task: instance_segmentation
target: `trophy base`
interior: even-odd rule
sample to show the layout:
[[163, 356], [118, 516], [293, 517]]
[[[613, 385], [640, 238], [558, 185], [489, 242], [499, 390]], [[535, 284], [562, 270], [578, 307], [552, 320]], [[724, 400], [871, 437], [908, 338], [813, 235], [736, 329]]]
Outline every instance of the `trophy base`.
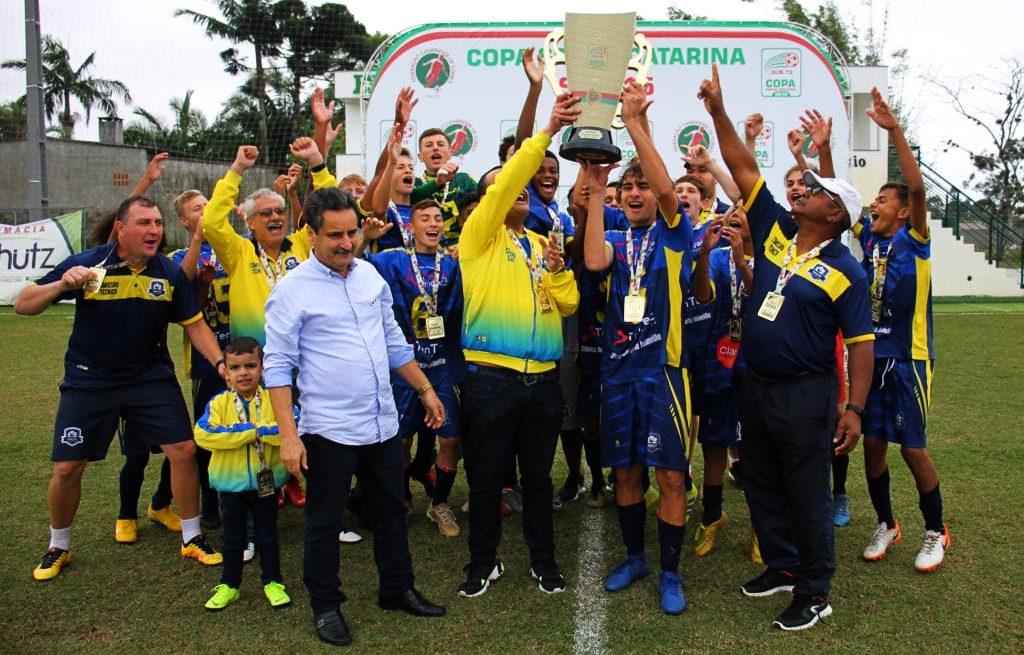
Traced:
[[596, 127], [572, 127], [569, 139], [560, 146], [559, 153], [561, 157], [570, 161], [586, 161], [599, 164], [612, 164], [621, 160], [621, 150], [613, 144], [610, 130]]

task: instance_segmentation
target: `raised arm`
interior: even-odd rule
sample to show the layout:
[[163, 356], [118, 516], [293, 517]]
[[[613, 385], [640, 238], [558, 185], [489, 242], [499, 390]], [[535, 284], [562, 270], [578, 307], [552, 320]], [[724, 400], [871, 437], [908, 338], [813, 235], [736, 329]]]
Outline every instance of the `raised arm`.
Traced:
[[698, 95], [712, 119], [716, 132], [723, 160], [736, 183], [743, 198], [749, 198], [761, 176], [756, 159], [741, 141], [725, 109], [717, 65], [713, 63], [711, 80], [706, 79], [701, 83]]
[[[729, 174], [717, 161], [703, 145], [688, 146], [687, 154], [683, 156], [683, 161], [691, 165], [705, 167], [713, 176], [719, 186], [734, 205], [741, 203], [743, 198], [737, 185]], [[712, 198], [712, 203], [716, 200]]]
[[745, 144], [749, 151], [756, 157], [756, 139], [763, 129], [763, 116], [759, 113], [752, 113], [744, 121]]
[[202, 224], [206, 240], [210, 243], [226, 272], [232, 274], [240, 252], [245, 246], [246, 239], [236, 233], [230, 222], [230, 216], [235, 207], [243, 175], [255, 164], [259, 156], [259, 150], [253, 146], [243, 145], [238, 148], [235, 159], [222, 179], [217, 182], [209, 202], [205, 207], [202, 217]]
[[831, 139], [832, 117], [825, 120], [820, 111], [814, 109], [806, 111], [804, 116], [800, 117], [802, 127], [811, 138], [812, 142], [819, 152], [819, 159], [820, 173], [822, 177], [835, 177], [835, 172], [831, 148]]
[[589, 193], [588, 210], [584, 240], [584, 259], [587, 270], [601, 272], [611, 267], [613, 254], [605, 238], [603, 196], [610, 172], [616, 168], [618, 164], [606, 165], [593, 164], [583, 161], [580, 165], [586, 173], [586, 178], [590, 188]]
[[800, 129], [793, 129], [787, 135], [787, 146], [794, 158], [796, 164], [801, 171], [809, 169], [807, 163], [803, 155], [803, 146], [806, 136]]
[[[401, 126], [399, 132], [399, 143], [401, 143], [405, 128], [411, 118], [412, 111], [418, 102], [411, 87], [403, 87], [396, 98], [392, 134], [395, 126]], [[374, 174], [367, 187], [364, 197], [373, 202], [378, 187], [382, 184], [387, 187], [387, 195], [390, 199], [390, 188], [391, 178], [383, 174], [388, 162], [388, 149], [386, 145], [382, 150], [375, 165]]]
[[379, 183], [374, 188], [374, 193], [371, 199], [371, 206], [368, 208], [374, 216], [382, 217], [386, 216], [391, 196], [391, 183], [401, 152], [401, 141], [404, 130], [404, 125], [395, 122], [384, 148], [384, 154], [387, 163], [381, 174]]
[[132, 195], [145, 195], [149, 187], [159, 179], [166, 168], [163, 163], [170, 157], [168, 153], [164, 152], [156, 155], [151, 159], [142, 177], [132, 191]]
[[717, 217], [708, 227], [700, 248], [694, 269], [692, 287], [694, 297], [698, 303], [705, 304], [713, 298], [711, 286], [710, 265], [710, 253], [718, 243], [722, 233], [724, 222], [724, 217]]
[[523, 142], [533, 134], [537, 106], [542, 89], [543, 73], [543, 65], [540, 56], [535, 54], [535, 49], [531, 47], [524, 50], [522, 54], [522, 62], [525, 74], [529, 82], [529, 89], [523, 105], [517, 126], [515, 145], [517, 149]]
[[923, 180], [919, 166], [902, 129], [888, 105], [883, 99], [877, 88], [872, 88], [872, 94], [874, 105], [865, 111], [878, 126], [887, 131], [894, 144], [900, 168], [908, 188], [910, 223], [914, 231], [924, 238], [929, 238], [927, 219], [926, 198]]
[[673, 182], [663, 161], [658, 153], [651, 139], [647, 125], [647, 110], [653, 101], [648, 100], [643, 87], [633, 80], [622, 93], [622, 119], [636, 147], [637, 155], [647, 183], [654, 193], [663, 216], [670, 222], [679, 212], [679, 200], [675, 194]]

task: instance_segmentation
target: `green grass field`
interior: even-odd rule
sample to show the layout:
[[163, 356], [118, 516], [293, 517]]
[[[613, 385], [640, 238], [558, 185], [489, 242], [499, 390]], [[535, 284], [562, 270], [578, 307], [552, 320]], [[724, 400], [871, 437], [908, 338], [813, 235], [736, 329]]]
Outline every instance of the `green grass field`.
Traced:
[[[1017, 428], [1024, 403], [1024, 316], [1021, 305], [946, 305], [936, 305], [937, 362], [929, 443], [941, 477], [946, 516], [954, 539], [944, 568], [931, 575], [917, 574], [912, 563], [924, 532], [912, 480], [895, 451], [891, 460], [895, 509], [906, 536], [884, 561], [868, 565], [858, 557], [874, 527], [858, 448], [850, 466], [851, 525], [837, 530], [837, 573], [832, 594], [834, 617], [807, 633], [784, 634], [768, 626], [789, 601], [781, 596], [758, 601], [742, 597], [737, 586], [760, 571], [746, 559], [750, 523], [741, 494], [727, 484], [725, 506], [732, 519], [711, 556], [698, 561], [688, 552], [682, 562], [689, 609], [673, 618], [660, 613], [653, 576], [614, 596], [598, 588], [599, 577], [623, 555], [614, 512], [572, 503], [556, 516], [558, 558], [570, 585], [567, 593], [548, 597], [529, 580], [519, 518], [506, 519], [501, 553], [508, 572], [484, 597], [468, 600], [455, 595], [467, 557], [465, 537], [445, 540], [423, 515], [427, 502], [418, 486], [409, 534], [419, 586], [430, 599], [448, 605], [448, 617], [431, 621], [378, 610], [371, 540], [343, 549], [342, 582], [350, 601], [342, 607], [356, 639], [348, 653], [377, 653], [777, 653], [1019, 653], [1024, 651], [1024, 628], [1017, 612], [1024, 580], [1021, 519], [1024, 508], [1024, 445]], [[256, 569], [247, 566], [240, 601], [217, 615], [201, 607], [219, 578], [219, 569], [183, 560], [177, 553], [178, 537], [144, 520], [137, 545], [121, 546], [113, 541], [120, 459], [115, 447], [107, 461], [90, 465], [84, 480], [84, 496], [73, 531], [73, 562], [54, 582], [34, 583], [30, 573], [48, 544], [45, 489], [50, 474], [49, 451], [71, 309], [60, 306], [36, 318], [17, 317], [7, 308], [0, 310], [1, 382], [6, 400], [0, 415], [0, 527], [0, 653], [207, 653], [334, 652], [316, 639], [301, 578], [302, 512], [288, 506], [280, 516], [283, 569], [295, 604], [282, 612], [270, 610], [262, 595]], [[156, 457], [143, 490], [142, 513], [154, 483]], [[465, 500], [465, 482], [460, 473], [452, 504]], [[655, 521], [649, 519], [647, 540], [656, 559]], [[564, 463], [556, 460], [555, 485], [564, 480]], [[170, 343], [178, 351], [179, 330], [171, 328]]]

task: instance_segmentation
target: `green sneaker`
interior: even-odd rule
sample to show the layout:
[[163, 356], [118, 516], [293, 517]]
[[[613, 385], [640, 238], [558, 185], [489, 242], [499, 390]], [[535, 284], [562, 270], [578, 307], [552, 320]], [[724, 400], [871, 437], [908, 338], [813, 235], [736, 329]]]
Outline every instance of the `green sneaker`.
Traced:
[[285, 587], [281, 582], [272, 581], [264, 586], [264, 592], [272, 607], [276, 609], [285, 607], [291, 604], [291, 597], [285, 592]]
[[239, 593], [238, 589], [232, 588], [225, 584], [221, 583], [214, 587], [214, 594], [205, 604], [206, 609], [212, 611], [218, 611], [222, 610], [239, 598]]

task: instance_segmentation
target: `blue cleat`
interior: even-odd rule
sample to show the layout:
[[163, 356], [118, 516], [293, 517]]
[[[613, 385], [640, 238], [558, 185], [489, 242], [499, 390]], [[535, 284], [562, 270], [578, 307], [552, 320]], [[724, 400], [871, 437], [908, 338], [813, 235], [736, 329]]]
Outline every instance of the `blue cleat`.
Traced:
[[677, 572], [673, 571], [661, 571], [659, 578], [659, 589], [661, 601], [661, 607], [665, 613], [672, 615], [677, 615], [683, 612], [686, 608], [686, 601], [682, 589], [680, 578]]
[[650, 571], [645, 553], [634, 556], [629, 556], [610, 573], [604, 580], [604, 587], [607, 591], [614, 592], [622, 590], [629, 586], [634, 581], [648, 575]]
[[849, 500], [847, 495], [840, 494], [833, 497], [834, 525], [838, 527], [842, 527], [848, 525], [851, 519], [849, 509]]

